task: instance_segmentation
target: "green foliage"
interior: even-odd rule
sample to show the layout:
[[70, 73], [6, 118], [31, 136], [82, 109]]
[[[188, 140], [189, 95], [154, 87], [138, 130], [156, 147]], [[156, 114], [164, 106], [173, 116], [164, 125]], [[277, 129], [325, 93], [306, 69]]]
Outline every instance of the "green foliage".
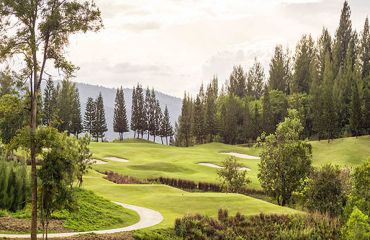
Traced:
[[349, 200], [345, 209], [345, 218], [347, 219], [355, 207], [356, 207], [367, 216], [370, 216], [370, 193], [369, 189], [370, 183], [370, 157], [365, 163], [360, 166], [356, 168], [352, 176], [353, 188], [349, 197]]
[[369, 217], [363, 213], [356, 207], [355, 206], [348, 220], [343, 228], [343, 239], [350, 240], [365, 240], [370, 239], [370, 228]]
[[7, 162], [0, 158], [0, 209], [5, 209], [14, 212], [21, 209], [25, 207], [26, 203], [30, 196], [30, 178], [29, 174], [25, 165], [19, 163], [11, 162]]
[[235, 157], [230, 157], [223, 161], [222, 166], [223, 168], [219, 169], [217, 174], [218, 174], [219, 179], [220, 177], [224, 189], [229, 192], [235, 192], [235, 193], [239, 192], [244, 188], [245, 188], [248, 183], [250, 183], [250, 181], [247, 176], [247, 171], [245, 170], [241, 170], [242, 165], [237, 161]]
[[83, 176], [88, 173], [88, 171], [91, 167], [92, 163], [91, 159], [92, 155], [89, 148], [90, 140], [90, 136], [86, 134], [86, 135], [79, 139], [78, 140], [79, 149], [78, 150], [78, 154], [79, 156], [77, 160], [77, 170], [76, 174], [79, 187], [81, 187], [83, 183]]
[[83, 125], [84, 127], [84, 131], [92, 135], [93, 131], [94, 122], [96, 121], [96, 105], [93, 99], [94, 98], [89, 97], [87, 100], [85, 112]]
[[0, 140], [6, 144], [10, 143], [11, 139], [15, 136], [18, 129], [22, 128], [23, 124], [24, 116], [24, 104], [20, 98], [16, 96], [7, 94], [0, 97]]
[[284, 54], [282, 45], [279, 45], [275, 47], [275, 52], [273, 57], [271, 60], [269, 74], [270, 78], [269, 79], [269, 86], [270, 90], [277, 90], [281, 91], [285, 93], [289, 93], [289, 87], [288, 85], [290, 81], [291, 73], [290, 74], [289, 58], [288, 54]]
[[228, 91], [229, 95], [236, 96], [242, 98], [246, 96], [247, 89], [246, 78], [244, 72], [244, 71], [241, 65], [240, 65], [232, 67], [234, 68], [229, 78], [229, 80]]
[[193, 132], [192, 128], [193, 118], [193, 104], [192, 100], [189, 96], [185, 94], [183, 99], [182, 106], [181, 114], [178, 121], [178, 129], [176, 132], [176, 145], [179, 146], [185, 146], [187, 147], [192, 145], [193, 143]]
[[289, 203], [293, 192], [298, 190], [302, 186], [302, 182], [308, 175], [311, 169], [311, 145], [304, 141], [300, 141], [299, 137], [302, 132], [303, 128], [296, 110], [290, 110], [289, 115], [285, 120], [285, 121], [279, 124], [274, 135], [272, 134], [266, 137], [264, 143], [261, 139], [258, 143], [262, 146], [261, 161], [259, 165], [259, 170], [258, 177], [261, 183], [262, 188], [269, 194], [276, 199], [279, 204], [284, 205]]
[[345, 190], [348, 183], [344, 182], [342, 176], [343, 172], [339, 168], [338, 166], [335, 167], [331, 165], [325, 165], [319, 170], [314, 170], [311, 175], [306, 188], [305, 193], [306, 204], [307, 208], [311, 211], [318, 211], [324, 214], [327, 213], [333, 216], [339, 216], [342, 212], [343, 207], [346, 201], [346, 194]]
[[247, 80], [247, 95], [252, 97], [256, 99], [259, 99], [262, 95], [264, 91], [263, 88], [265, 76], [264, 71], [262, 64], [255, 59], [253, 66], [251, 68], [248, 73]]

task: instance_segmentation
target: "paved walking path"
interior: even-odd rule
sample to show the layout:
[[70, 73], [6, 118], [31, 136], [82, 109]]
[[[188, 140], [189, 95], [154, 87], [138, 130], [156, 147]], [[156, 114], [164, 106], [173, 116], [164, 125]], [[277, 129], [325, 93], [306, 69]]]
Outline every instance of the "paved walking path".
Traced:
[[224, 153], [220, 153], [223, 154], [228, 155], [240, 158], [247, 159], [259, 160], [260, 158], [260, 157], [248, 155], [247, 154], [243, 154], [232, 152], [226, 152]]
[[[123, 207], [137, 212], [140, 218], [139, 222], [133, 225], [121, 228], [106, 230], [102, 230], [82, 232], [60, 233], [54, 233], [48, 234], [48, 238], [62, 238], [69, 237], [77, 235], [94, 233], [95, 234], [109, 234], [137, 230], [153, 226], [158, 224], [163, 221], [163, 216], [158, 212], [151, 209], [141, 207], [122, 203], [118, 202], [114, 202], [114, 203]], [[31, 236], [28, 234], [0, 234], [0, 238], [28, 238]], [[42, 234], [38, 234], [38, 238], [42, 238]]]

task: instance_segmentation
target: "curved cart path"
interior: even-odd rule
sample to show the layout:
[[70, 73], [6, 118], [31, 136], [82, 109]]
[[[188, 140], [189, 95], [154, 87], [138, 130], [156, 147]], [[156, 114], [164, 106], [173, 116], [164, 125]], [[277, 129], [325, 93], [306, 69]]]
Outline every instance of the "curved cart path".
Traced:
[[[95, 234], [109, 234], [137, 230], [153, 226], [158, 224], [163, 221], [163, 216], [158, 212], [151, 209], [141, 207], [122, 203], [118, 202], [114, 202], [114, 203], [123, 207], [137, 212], [140, 218], [139, 222], [133, 225], [121, 228], [106, 230], [102, 230], [82, 232], [58, 233], [54, 233], [48, 234], [48, 238], [62, 238], [69, 237], [77, 235], [94, 233]], [[28, 238], [31, 236], [28, 234], [0, 234], [0, 238]], [[42, 234], [38, 234], [38, 238], [42, 238]]]
[[249, 159], [258, 160], [261, 158], [259, 157], [250, 155], [237, 153], [235, 152], [223, 152], [220, 154], [228, 155], [244, 159]]

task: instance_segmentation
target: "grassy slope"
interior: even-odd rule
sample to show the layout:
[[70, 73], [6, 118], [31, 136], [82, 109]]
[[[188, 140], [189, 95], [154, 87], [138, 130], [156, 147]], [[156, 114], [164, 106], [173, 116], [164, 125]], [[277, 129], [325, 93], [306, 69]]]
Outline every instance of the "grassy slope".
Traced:
[[[77, 203], [75, 211], [72, 212], [64, 211], [54, 213], [52, 218], [63, 220], [64, 227], [73, 231], [81, 231], [102, 230], [129, 226], [139, 221], [139, 217], [136, 212], [121, 207], [102, 197], [97, 195], [90, 191], [76, 189], [75, 195], [75, 199]], [[14, 213], [2, 212], [2, 216], [11, 216], [17, 218], [31, 219], [31, 209], [29, 205], [23, 210]]]
[[278, 213], [283, 214], [298, 213], [298, 211], [278, 206], [267, 202], [242, 195], [237, 194], [215, 193], [191, 193], [163, 185], [118, 185], [103, 179], [101, 174], [92, 171], [85, 179], [85, 188], [91, 190], [107, 199], [150, 208], [161, 212], [164, 217], [164, 222], [152, 228], [161, 228], [172, 227], [176, 218], [188, 213], [201, 213], [216, 216], [218, 208], [228, 208], [232, 214], [238, 211], [244, 214], [250, 215], [262, 212], [267, 213]]
[[[103, 159], [104, 157], [113, 156], [125, 158], [131, 162], [125, 163], [109, 162], [108, 164], [94, 166], [94, 169], [102, 171], [111, 170], [123, 174], [143, 178], [157, 177], [162, 176], [188, 179], [198, 181], [202, 181], [217, 182], [217, 170], [213, 168], [198, 165], [199, 162], [207, 162], [219, 164], [228, 156], [219, 153], [230, 151], [254, 155], [258, 155], [259, 149], [228, 145], [216, 143], [201, 145], [188, 148], [181, 148], [149, 143], [137, 143], [132, 143], [92, 143], [92, 150], [94, 153], [94, 157]], [[351, 166], [357, 166], [366, 160], [370, 155], [370, 140], [369, 135], [357, 138], [349, 138], [337, 139], [330, 143], [326, 141], [315, 141], [311, 142], [313, 147], [313, 166], [319, 166], [328, 163]], [[251, 169], [248, 174], [252, 182], [250, 187], [255, 188], [260, 188], [257, 177], [258, 169], [258, 160], [253, 160], [239, 159], [243, 164]]]

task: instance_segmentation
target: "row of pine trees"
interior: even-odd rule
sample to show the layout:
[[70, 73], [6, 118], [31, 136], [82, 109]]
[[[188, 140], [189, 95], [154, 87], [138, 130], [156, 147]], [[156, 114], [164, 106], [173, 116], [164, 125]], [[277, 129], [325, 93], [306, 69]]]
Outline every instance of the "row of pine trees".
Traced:
[[[104, 102], [101, 92], [95, 100], [91, 96], [87, 100], [84, 116], [82, 119], [79, 92], [76, 84], [68, 80], [64, 80], [55, 87], [52, 79], [49, 79], [45, 87], [42, 108], [41, 120], [43, 124], [55, 127], [60, 131], [66, 131], [77, 136], [83, 132], [89, 133], [96, 141], [104, 140], [105, 134], [108, 130], [106, 122], [104, 107]], [[135, 138], [147, 134], [147, 140], [152, 135], [155, 142], [157, 136], [160, 136], [163, 144], [163, 138], [168, 145], [168, 138], [172, 138], [173, 134], [173, 130], [171, 125], [169, 112], [166, 105], [163, 114], [158, 100], [155, 95], [155, 91], [147, 89], [146, 94], [144, 99], [142, 86], [138, 84], [133, 90], [131, 126], [131, 130], [135, 132]], [[119, 134], [119, 140], [123, 140], [123, 135], [130, 131], [128, 123], [123, 87], [117, 89], [115, 103], [113, 123], [113, 130]]]
[[184, 97], [181, 115], [176, 126], [176, 146], [188, 146], [217, 140], [230, 144], [253, 142], [264, 132], [268, 134], [274, 132], [277, 124], [282, 121], [287, 114], [287, 109], [292, 108], [297, 109], [305, 129], [302, 138], [331, 139], [342, 136], [370, 134], [370, 43], [369, 22], [367, 17], [363, 29], [359, 35], [352, 27], [350, 6], [346, 0], [342, 9], [339, 26], [333, 38], [327, 29], [323, 28], [321, 36], [315, 42], [311, 35], [303, 35], [297, 45], [294, 55], [280, 45], [276, 46], [275, 51], [269, 66], [269, 75], [267, 79], [262, 65], [256, 60], [252, 67], [247, 71], [241, 66], [235, 66], [228, 80], [219, 91], [216, 76], [206, 88], [202, 85], [199, 92], [195, 98], [191, 98], [187, 93]]

